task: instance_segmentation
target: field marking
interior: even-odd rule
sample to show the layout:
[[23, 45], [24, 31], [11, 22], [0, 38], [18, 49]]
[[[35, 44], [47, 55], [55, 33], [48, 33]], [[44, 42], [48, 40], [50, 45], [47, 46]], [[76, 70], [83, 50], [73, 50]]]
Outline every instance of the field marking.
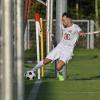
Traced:
[[43, 81], [39, 80], [35, 82], [33, 87], [27, 100], [36, 100], [37, 95], [39, 90], [39, 88], [42, 82]]
[[[100, 92], [91, 92], [93, 91], [87, 92], [64, 92], [63, 90], [63, 94], [100, 94]], [[53, 93], [54, 93], [54, 92], [53, 91]]]

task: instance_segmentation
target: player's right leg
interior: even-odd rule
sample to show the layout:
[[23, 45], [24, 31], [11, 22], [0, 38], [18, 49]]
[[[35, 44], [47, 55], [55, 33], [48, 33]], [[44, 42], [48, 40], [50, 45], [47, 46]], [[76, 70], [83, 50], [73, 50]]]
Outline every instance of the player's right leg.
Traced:
[[32, 69], [35, 70], [39, 68], [43, 65], [45, 65], [51, 62], [52, 61], [53, 61], [59, 57], [59, 55], [56, 55], [60, 52], [59, 51], [58, 47], [55, 48], [48, 54], [44, 60], [39, 62], [39, 63]]
[[53, 60], [46, 58], [44, 60], [39, 62], [33, 69], [35, 71], [37, 69], [41, 68], [42, 66], [47, 64], [51, 62]]

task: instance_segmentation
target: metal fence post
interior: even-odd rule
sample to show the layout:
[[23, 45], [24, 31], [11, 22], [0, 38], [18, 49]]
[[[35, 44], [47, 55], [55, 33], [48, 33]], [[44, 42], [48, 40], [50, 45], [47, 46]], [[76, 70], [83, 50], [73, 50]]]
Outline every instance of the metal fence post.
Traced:
[[13, 59], [13, 55], [14, 57], [13, 52], [13, 8], [12, 6], [13, 0], [3, 0], [2, 3], [2, 13], [3, 11], [2, 16], [2, 26], [3, 42], [3, 62], [4, 60], [3, 67], [3, 89], [2, 87], [3, 91], [3, 98], [1, 99], [6, 100], [13, 100], [14, 93], [13, 92], [13, 66], [14, 68]]
[[17, 0], [16, 3], [16, 28], [17, 28], [16, 32], [17, 44], [16, 42], [17, 48], [17, 100], [24, 100], [24, 78], [23, 75], [24, 77], [23, 70], [24, 65], [23, 60], [24, 46], [24, 28], [23, 13], [23, 9], [24, 5], [22, 4], [24, 4], [24, 0]]

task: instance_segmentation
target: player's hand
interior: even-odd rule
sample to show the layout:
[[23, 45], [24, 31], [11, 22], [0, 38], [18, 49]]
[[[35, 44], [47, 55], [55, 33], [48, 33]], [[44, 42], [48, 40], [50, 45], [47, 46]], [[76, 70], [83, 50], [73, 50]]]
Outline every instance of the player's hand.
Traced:
[[79, 36], [84, 37], [86, 37], [86, 34], [84, 32], [81, 32], [80, 31]]

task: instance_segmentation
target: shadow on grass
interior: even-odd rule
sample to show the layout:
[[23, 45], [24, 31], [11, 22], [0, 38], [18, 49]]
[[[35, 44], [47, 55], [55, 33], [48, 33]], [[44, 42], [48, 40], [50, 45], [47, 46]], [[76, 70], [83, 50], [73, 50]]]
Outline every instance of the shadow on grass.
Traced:
[[29, 81], [30, 80], [25, 80], [24, 84], [25, 90], [24, 94], [25, 92], [24, 96], [25, 94], [24, 100], [27, 100], [31, 90], [32, 90], [33, 84], [34, 86], [34, 81], [33, 80]]
[[87, 77], [83, 78], [85, 77], [81, 78], [82, 77], [78, 78], [74, 78], [71, 80], [100, 80], [100, 75], [96, 75], [96, 76]]
[[36, 100], [52, 100], [53, 97], [51, 87], [51, 83], [47, 82], [43, 82], [40, 87], [39, 92], [38, 92]]

